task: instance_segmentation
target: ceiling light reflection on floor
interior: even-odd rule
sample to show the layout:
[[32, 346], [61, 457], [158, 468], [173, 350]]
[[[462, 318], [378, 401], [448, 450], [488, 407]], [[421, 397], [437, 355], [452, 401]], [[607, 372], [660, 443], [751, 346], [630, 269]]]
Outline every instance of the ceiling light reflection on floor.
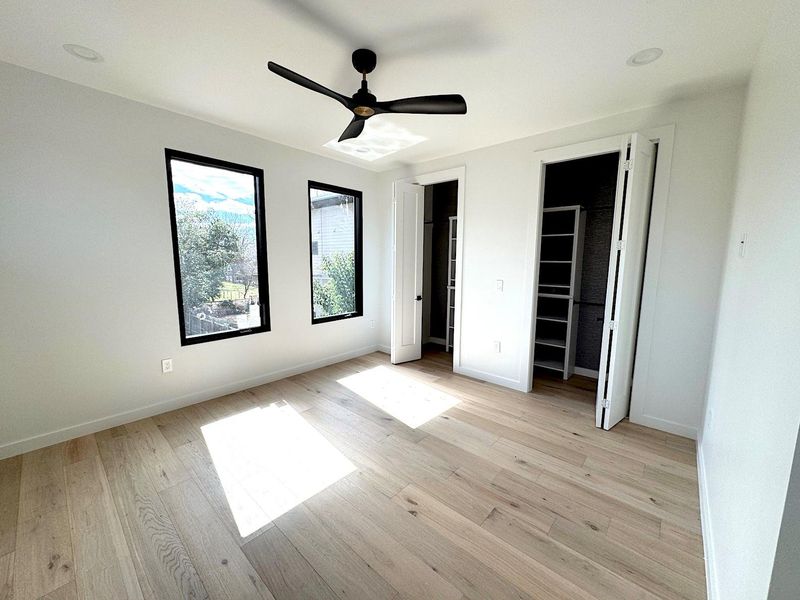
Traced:
[[351, 156], [370, 162], [418, 144], [428, 139], [422, 136], [413, 133], [386, 120], [376, 119], [370, 119], [365, 125], [364, 131], [359, 137], [339, 142], [337, 138], [327, 142], [324, 146]]
[[412, 428], [416, 428], [458, 404], [459, 400], [415, 378], [401, 374], [385, 367], [380, 366], [336, 380], [374, 405]]
[[202, 432], [241, 536], [245, 537], [355, 470], [355, 466], [285, 402], [276, 402], [264, 408], [255, 408], [203, 426]]

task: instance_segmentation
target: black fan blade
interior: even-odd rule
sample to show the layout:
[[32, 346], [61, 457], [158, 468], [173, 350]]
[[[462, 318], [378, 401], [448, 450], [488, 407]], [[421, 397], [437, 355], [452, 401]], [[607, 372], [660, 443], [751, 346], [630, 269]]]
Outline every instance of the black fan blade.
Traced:
[[366, 118], [358, 116], [355, 116], [348, 126], [346, 128], [338, 140], [340, 142], [349, 139], [358, 137], [363, 131]]
[[351, 99], [309, 79], [299, 74], [269, 60], [268, 65], [268, 69], [272, 72], [294, 83], [316, 92], [327, 96], [339, 102], [350, 110]]
[[463, 96], [457, 94], [447, 95], [425, 96], [401, 99], [394, 100], [376, 103], [375, 112], [394, 113], [431, 114], [466, 114], [467, 110], [466, 102]]

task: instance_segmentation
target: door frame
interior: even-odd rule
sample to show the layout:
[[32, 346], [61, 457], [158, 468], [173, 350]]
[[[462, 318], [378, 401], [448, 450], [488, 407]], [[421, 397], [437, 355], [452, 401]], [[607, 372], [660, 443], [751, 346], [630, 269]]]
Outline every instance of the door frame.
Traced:
[[[659, 144], [656, 160], [647, 247], [635, 358], [630, 409], [631, 420], [638, 422], [642, 413], [635, 399], [646, 397], [649, 391], [648, 378], [655, 317], [655, 309], [667, 208], [675, 129], [675, 124], [641, 130], [642, 135]], [[531, 391], [533, 380], [533, 365], [536, 292], [538, 281], [539, 243], [541, 232], [541, 213], [544, 197], [544, 170], [547, 164], [561, 162], [620, 151], [621, 146], [633, 132], [622, 134], [560, 147], [545, 149], [534, 153], [533, 193], [534, 199], [529, 209], [527, 242], [525, 252], [526, 268], [523, 288], [524, 316], [523, 329], [529, 333], [527, 343], [523, 345], [519, 368], [519, 381], [524, 383], [524, 391]]]
[[[396, 188], [398, 183], [407, 183], [425, 186], [453, 181], [457, 181], [457, 222], [455, 296], [455, 304], [453, 356], [453, 371], [461, 374], [461, 333], [463, 262], [464, 232], [465, 196], [466, 183], [465, 176], [467, 168], [463, 165], [458, 167], [420, 174], [395, 180], [392, 185], [392, 193], [393, 203], [396, 196]], [[394, 237], [394, 227], [392, 227], [392, 263], [391, 272], [393, 288], [397, 270], [397, 260], [394, 250], [396, 241]], [[390, 326], [394, 330], [394, 289], [392, 289], [392, 308]]]

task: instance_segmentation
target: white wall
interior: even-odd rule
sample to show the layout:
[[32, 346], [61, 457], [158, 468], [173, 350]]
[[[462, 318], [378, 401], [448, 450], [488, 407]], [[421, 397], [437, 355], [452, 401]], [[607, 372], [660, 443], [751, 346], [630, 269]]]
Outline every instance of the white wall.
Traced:
[[[379, 330], [368, 325], [384, 309], [380, 296], [382, 262], [379, 250], [386, 227], [384, 211], [376, 205], [378, 175], [361, 169], [26, 70], [0, 62], [0, 349], [0, 457], [163, 410], [245, 387], [288, 372], [375, 348]], [[272, 332], [185, 347], [180, 347], [164, 157], [165, 146], [263, 168], [265, 177]], [[307, 179], [362, 190], [364, 201], [364, 317], [311, 326], [310, 318]], [[160, 373], [160, 359], [172, 356], [176, 370], [168, 376]]]
[[[519, 386], [527, 366], [520, 363], [529, 334], [523, 329], [523, 282], [526, 266], [523, 258], [528, 236], [533, 235], [528, 210], [534, 201], [532, 156], [535, 151], [674, 123], [676, 127], [668, 201], [661, 254], [650, 257], [659, 272], [654, 289], [650, 360], [642, 394], [635, 399], [636, 421], [694, 438], [701, 419], [724, 248], [727, 234], [744, 90], [737, 88], [705, 96], [628, 113], [382, 174], [384, 194], [389, 194], [394, 179], [466, 164], [466, 192], [464, 221], [463, 288], [461, 367], [468, 373], [514, 387]], [[391, 251], [386, 243], [385, 304], [390, 302]], [[495, 291], [495, 279], [506, 281], [503, 293]], [[493, 352], [492, 340], [502, 341], [502, 353]], [[383, 340], [388, 345], [389, 322], [384, 323]], [[386, 205], [387, 220], [391, 209]]]
[[[794, 0], [780, 0], [752, 76], [745, 113], [731, 230], [727, 238], [726, 261], [708, 393], [707, 409], [700, 447], [704, 499], [707, 507], [704, 522], [713, 600], [762, 600], [767, 595], [800, 418], [800, 236], [800, 16], [800, 5]], [[746, 256], [740, 257], [737, 250], [738, 235], [747, 232]]]

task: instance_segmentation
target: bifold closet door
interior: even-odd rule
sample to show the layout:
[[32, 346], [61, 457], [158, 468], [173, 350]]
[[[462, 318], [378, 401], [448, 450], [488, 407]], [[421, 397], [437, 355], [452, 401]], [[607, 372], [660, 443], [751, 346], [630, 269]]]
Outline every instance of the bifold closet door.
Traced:
[[610, 260], [598, 387], [596, 425], [608, 430], [626, 417], [629, 411], [634, 359], [651, 199], [655, 154], [655, 145], [640, 134], [632, 134], [626, 148], [621, 149]]
[[391, 339], [391, 362], [395, 364], [420, 359], [421, 353], [422, 319], [423, 305], [422, 299], [423, 287], [424, 186], [399, 182], [395, 187], [395, 196], [393, 202], [393, 276]]

